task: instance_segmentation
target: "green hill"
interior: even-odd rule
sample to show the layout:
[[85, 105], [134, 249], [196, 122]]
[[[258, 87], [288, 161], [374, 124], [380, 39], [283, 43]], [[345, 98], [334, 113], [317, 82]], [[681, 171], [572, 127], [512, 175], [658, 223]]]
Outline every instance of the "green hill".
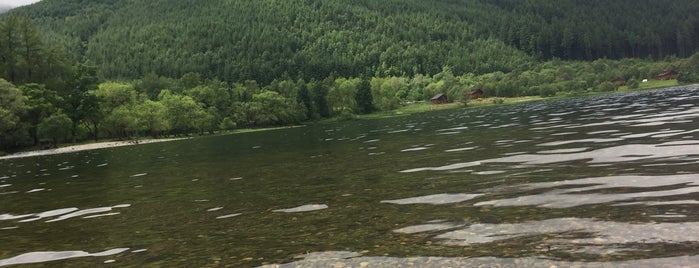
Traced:
[[206, 78], [217, 78], [228, 82], [250, 80], [266, 83], [281, 77], [322, 79], [330, 75], [355, 77], [366, 73], [388, 75], [436, 74], [449, 65], [457, 74], [470, 72], [476, 74], [527, 69], [537, 62], [554, 58], [576, 60], [613, 59], [630, 57], [659, 59], [669, 55], [686, 57], [698, 50], [699, 42], [699, 0], [617, 0], [613, 1], [543, 0], [354, 0], [292, 0], [220, 1], [162, 0], [137, 1], [115, 0], [45, 0], [37, 4], [12, 10], [9, 14], [26, 14], [37, 24], [49, 42], [63, 46], [73, 60], [96, 66], [100, 77], [107, 79], [138, 79], [149, 73], [178, 78], [189, 72], [199, 73]]

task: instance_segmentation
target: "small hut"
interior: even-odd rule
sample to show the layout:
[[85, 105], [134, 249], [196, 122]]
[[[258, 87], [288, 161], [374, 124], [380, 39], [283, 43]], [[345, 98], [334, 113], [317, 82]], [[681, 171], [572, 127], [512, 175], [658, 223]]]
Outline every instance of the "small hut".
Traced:
[[469, 93], [467, 97], [469, 99], [478, 99], [485, 98], [485, 96], [483, 90], [479, 88], [472, 88]]
[[625, 86], [627, 83], [628, 82], [624, 79], [618, 78], [620, 79], [616, 79], [612, 81], [613, 84], [618, 87], [621, 86]]
[[657, 75], [655, 78], [655, 79], [660, 80], [668, 80], [675, 79], [678, 77], [678, 73], [676, 71], [672, 70], [670, 70]]
[[448, 99], [445, 93], [440, 93], [431, 98], [432, 105], [433, 104], [443, 104], [448, 102]]

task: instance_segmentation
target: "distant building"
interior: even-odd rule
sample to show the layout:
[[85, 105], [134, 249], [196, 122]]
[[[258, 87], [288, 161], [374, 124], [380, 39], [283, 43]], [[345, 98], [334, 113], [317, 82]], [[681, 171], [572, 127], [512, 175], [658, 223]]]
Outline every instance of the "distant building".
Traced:
[[618, 87], [621, 86], [625, 86], [627, 83], [628, 82], [624, 79], [616, 79], [612, 81], [613, 84]]
[[655, 78], [655, 79], [660, 80], [666, 80], [677, 79], [678, 75], [678, 74], [676, 71], [672, 70], [670, 70], [657, 75]]
[[467, 96], [468, 99], [478, 99], [485, 98], [485, 95], [482, 89], [478, 88], [472, 88]]
[[440, 93], [431, 98], [431, 102], [434, 104], [443, 104], [448, 102], [448, 99], [445, 93]]

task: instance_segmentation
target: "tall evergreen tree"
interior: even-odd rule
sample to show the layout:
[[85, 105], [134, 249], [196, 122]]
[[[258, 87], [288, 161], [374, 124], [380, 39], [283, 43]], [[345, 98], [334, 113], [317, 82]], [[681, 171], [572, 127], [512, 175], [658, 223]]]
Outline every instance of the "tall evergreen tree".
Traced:
[[313, 108], [312, 103], [308, 89], [306, 83], [302, 80], [301, 79], [298, 83], [299, 89], [297, 93], [297, 101], [303, 108], [305, 112], [306, 118], [311, 119], [313, 116]]
[[[83, 65], [74, 66], [72, 78], [69, 82], [67, 91], [61, 92], [65, 100], [64, 111], [68, 117], [72, 120], [71, 133], [71, 138], [74, 143], [77, 139], [77, 132], [79, 124], [92, 117], [100, 114], [99, 107], [99, 103], [97, 97], [89, 91], [98, 89], [98, 81], [95, 68]], [[97, 132], [92, 134], [96, 136]]]
[[371, 89], [371, 85], [369, 79], [363, 78], [358, 85], [357, 92], [355, 96], [355, 100], [357, 104], [358, 112], [362, 114], [370, 113], [370, 112], [374, 111], [373, 100]]
[[325, 118], [330, 117], [330, 111], [329, 106], [327, 100], [328, 93], [328, 89], [326, 85], [320, 81], [316, 81], [318, 82], [313, 83], [312, 94], [312, 99], [315, 109], [320, 117]]

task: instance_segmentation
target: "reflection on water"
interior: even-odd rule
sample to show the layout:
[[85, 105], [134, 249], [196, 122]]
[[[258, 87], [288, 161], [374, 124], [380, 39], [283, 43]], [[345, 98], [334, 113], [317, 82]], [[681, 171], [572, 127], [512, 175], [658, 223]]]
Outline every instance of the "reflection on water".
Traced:
[[509, 189], [517, 189], [525, 192], [536, 189], [550, 189], [549, 191], [532, 195], [519, 195], [515, 197], [504, 199], [499, 199], [476, 203], [475, 206], [536, 206], [556, 208], [562, 208], [619, 201], [655, 198], [666, 198], [674, 196], [680, 196], [699, 192], [699, 174], [686, 174], [684, 175], [654, 176], [622, 176], [591, 178], [581, 179], [508, 186]]
[[284, 209], [276, 209], [272, 211], [275, 212], [283, 212], [287, 213], [306, 212], [320, 210], [327, 209], [328, 207], [327, 205], [323, 204], [311, 204], [309, 205], [304, 205], [292, 208]]
[[481, 194], [437, 194], [433, 195], [424, 196], [393, 200], [382, 200], [381, 203], [404, 204], [432, 204], [436, 205], [441, 204], [457, 203], [473, 199], [477, 197], [481, 196]]
[[444, 239], [443, 244], [454, 246], [465, 246], [473, 244], [491, 243], [496, 241], [527, 237], [544, 236], [543, 242], [552, 247], [569, 247], [570, 245], [588, 247], [612, 246], [618, 249], [624, 244], [647, 243], [662, 243], [667, 242], [672, 243], [691, 242], [699, 240], [699, 223], [694, 222], [672, 223], [656, 223], [636, 224], [602, 221], [590, 219], [568, 218], [557, 218], [538, 221], [510, 224], [473, 224], [466, 227], [444, 233], [436, 236], [437, 239]]
[[388, 119], [325, 123], [288, 129], [185, 140], [51, 156], [0, 160], [0, 264], [43, 263], [76, 267], [92, 267], [96, 265], [184, 267], [248, 267], [279, 264], [283, 267], [476, 267], [480, 266], [533, 267], [672, 267], [697, 265], [699, 238], [699, 90], [696, 86], [469, 110], [442, 111]]
[[128, 250], [128, 248], [118, 248], [114, 249], [108, 250], [101, 252], [94, 253], [90, 253], [83, 251], [57, 251], [35, 252], [27, 253], [16, 256], [11, 258], [5, 259], [0, 259], [0, 266], [12, 265], [21, 264], [28, 264], [37, 263], [60, 260], [73, 258], [88, 257], [99, 257], [113, 255], [121, 253]]
[[[694, 160], [699, 160], [699, 140], [687, 140], [689, 141], [662, 143], [660, 144], [632, 144], [616, 146], [581, 152], [580, 148], [568, 149], [562, 149], [557, 152], [571, 152], [569, 153], [550, 153], [553, 151], [544, 151], [537, 154], [520, 154], [513, 156], [446, 165], [447, 166], [418, 168], [410, 169], [401, 171], [406, 173], [424, 171], [437, 171], [456, 170], [464, 168], [478, 166], [488, 163], [518, 163], [528, 165], [537, 165], [559, 163], [580, 160], [589, 160], [588, 163], [607, 163], [624, 162], [654, 159], [688, 158]], [[560, 142], [558, 145], [583, 141], [569, 141], [567, 142]], [[550, 144], [543, 144], [540, 146], [550, 146]], [[586, 140], [586, 142], [599, 142], [595, 141]], [[620, 141], [615, 139], [606, 141]], [[691, 163], [699, 163], [693, 160]]]
[[364, 257], [360, 254], [355, 252], [329, 252], [307, 253], [296, 257], [300, 260], [282, 265], [272, 265], [262, 266], [262, 268], [313, 267], [594, 267], [627, 267], [631, 268], [644, 267], [692, 267], [699, 263], [699, 256], [686, 257], [656, 258], [639, 260], [603, 262], [590, 262], [562, 261], [539, 258], [506, 258], [484, 257], [471, 258], [463, 257], [408, 257], [404, 258], [390, 257]]
[[111, 213], [105, 213], [117, 208], [125, 208], [131, 206], [128, 204], [122, 204], [109, 207], [104, 207], [85, 209], [81, 210], [77, 208], [71, 208], [57, 209], [38, 213], [26, 214], [22, 215], [0, 214], [0, 221], [5, 220], [23, 219], [18, 222], [30, 222], [52, 217], [60, 216], [45, 222], [55, 222], [65, 220], [70, 218], [82, 216], [90, 214], [95, 214], [83, 217], [84, 218], [91, 218], [115, 215], [119, 214], [119, 212]]

